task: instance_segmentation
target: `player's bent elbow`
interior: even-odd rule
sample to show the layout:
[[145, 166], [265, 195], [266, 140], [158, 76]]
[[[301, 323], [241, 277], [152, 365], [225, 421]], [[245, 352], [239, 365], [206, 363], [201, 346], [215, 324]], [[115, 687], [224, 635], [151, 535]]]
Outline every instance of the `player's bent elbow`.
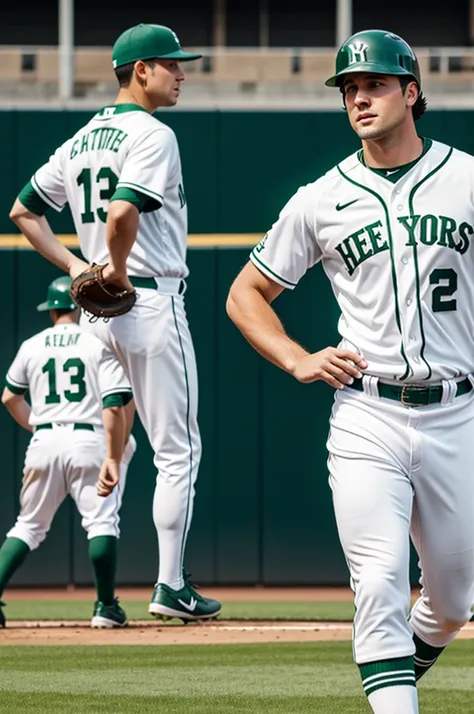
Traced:
[[238, 306], [233, 294], [232, 287], [226, 301], [226, 312], [229, 318], [235, 323], [237, 315], [238, 310]]
[[15, 402], [20, 402], [24, 398], [23, 394], [16, 394], [8, 389], [6, 386], [2, 394], [2, 403], [4, 407], [8, 407]]
[[27, 210], [19, 200], [20, 199], [16, 199], [11, 209], [9, 214], [9, 218], [15, 223], [22, 217], [27, 213]]

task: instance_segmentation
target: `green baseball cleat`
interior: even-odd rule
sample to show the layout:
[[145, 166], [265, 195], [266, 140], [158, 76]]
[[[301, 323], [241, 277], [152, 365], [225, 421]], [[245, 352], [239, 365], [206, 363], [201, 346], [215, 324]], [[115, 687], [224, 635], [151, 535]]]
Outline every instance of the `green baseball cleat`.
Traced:
[[91, 623], [91, 627], [96, 628], [112, 628], [123, 627], [127, 625], [127, 617], [124, 611], [120, 606], [117, 599], [114, 599], [113, 604], [108, 606], [97, 600], [94, 605], [94, 611]]
[[162, 619], [167, 620], [173, 618], [179, 618], [185, 622], [216, 618], [221, 613], [221, 604], [215, 599], [205, 598], [198, 594], [188, 581], [185, 578], [185, 584], [183, 588], [179, 590], [175, 590], [164, 584], [156, 583], [148, 610], [149, 613]]

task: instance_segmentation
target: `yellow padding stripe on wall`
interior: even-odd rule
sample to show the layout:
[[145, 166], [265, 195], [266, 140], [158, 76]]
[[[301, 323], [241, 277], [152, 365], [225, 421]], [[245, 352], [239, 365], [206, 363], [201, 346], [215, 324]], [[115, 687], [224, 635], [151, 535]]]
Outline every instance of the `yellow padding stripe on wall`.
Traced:
[[[257, 244], [262, 238], [264, 234], [194, 234], [188, 236], [188, 247], [251, 247]], [[31, 246], [23, 235], [0, 235], [0, 249], [13, 248], [18, 248], [31, 249]], [[79, 242], [76, 235], [59, 235], [57, 236], [61, 243], [66, 246], [72, 248], [79, 248]]]

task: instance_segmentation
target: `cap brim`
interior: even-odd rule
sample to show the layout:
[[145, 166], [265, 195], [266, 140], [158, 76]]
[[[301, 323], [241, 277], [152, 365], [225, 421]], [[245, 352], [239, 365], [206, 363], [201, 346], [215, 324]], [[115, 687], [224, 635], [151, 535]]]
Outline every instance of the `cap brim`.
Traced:
[[177, 50], [177, 51], [160, 56], [155, 57], [158, 59], [177, 59], [181, 61], [187, 61], [196, 60], [202, 58], [202, 54], [191, 53], [185, 52], [181, 50]]
[[402, 75], [408, 75], [413, 76], [408, 71], [401, 67], [400, 68], [392, 67], [387, 72], [387, 66], [381, 63], [376, 62], [372, 63], [368, 62], [353, 64], [353, 65], [339, 73], [329, 78], [325, 83], [326, 86], [333, 87], [339, 87], [345, 76], [349, 74], [357, 73], [376, 74], [393, 75], [397, 76]]
[[40, 304], [39, 304], [36, 309], [40, 312], [49, 310], [49, 304], [48, 302], [44, 302]]

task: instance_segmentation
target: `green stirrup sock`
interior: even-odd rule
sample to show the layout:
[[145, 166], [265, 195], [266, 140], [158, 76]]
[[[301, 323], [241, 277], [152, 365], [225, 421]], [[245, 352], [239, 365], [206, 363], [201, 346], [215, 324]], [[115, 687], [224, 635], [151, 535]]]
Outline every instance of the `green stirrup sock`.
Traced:
[[364, 664], [359, 665], [360, 674], [364, 691], [367, 696], [379, 689], [396, 686], [416, 686], [413, 657], [409, 656], [408, 657], [377, 661], [372, 663]]
[[417, 682], [434, 664], [444, 649], [444, 647], [435, 647], [428, 644], [422, 640], [415, 634], [412, 634], [416, 649], [414, 657], [415, 673]]
[[115, 579], [117, 563], [118, 539], [113, 536], [98, 536], [89, 540], [89, 556], [93, 571], [97, 595], [97, 599], [105, 605], [112, 605], [115, 597]]
[[31, 550], [26, 543], [20, 539], [14, 537], [10, 537], [5, 540], [0, 549], [0, 597], [12, 576], [22, 564]]

